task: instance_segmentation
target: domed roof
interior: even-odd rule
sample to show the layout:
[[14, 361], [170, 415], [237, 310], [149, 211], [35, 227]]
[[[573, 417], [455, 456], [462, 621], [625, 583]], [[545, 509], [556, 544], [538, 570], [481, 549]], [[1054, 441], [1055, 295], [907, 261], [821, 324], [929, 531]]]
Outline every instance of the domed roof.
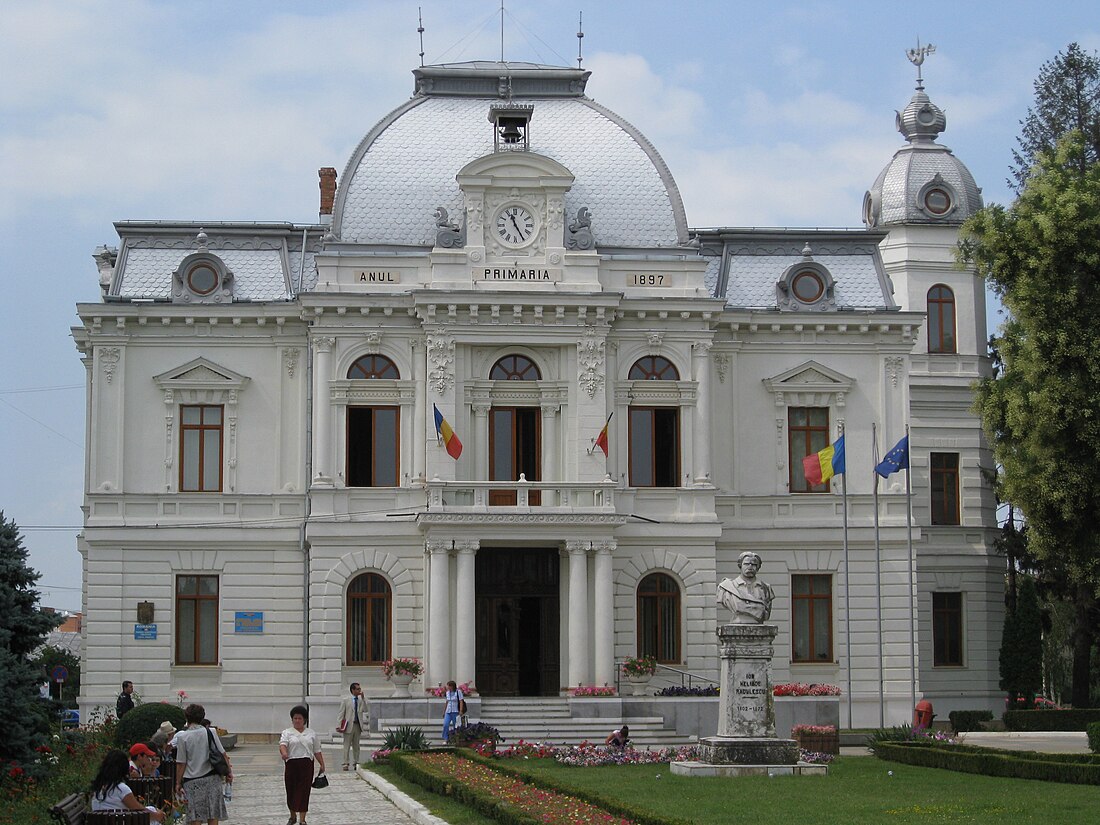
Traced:
[[359, 144], [342, 175], [334, 207], [333, 233], [343, 243], [433, 246], [438, 231], [434, 213], [440, 205], [453, 215], [461, 215], [465, 204], [455, 176], [468, 162], [494, 152], [494, 129], [488, 117], [490, 107], [501, 103], [533, 105], [530, 123], [530, 151], [558, 160], [575, 176], [575, 183], [564, 199], [567, 215], [588, 206], [599, 247], [649, 247], [678, 245], [688, 241], [686, 218], [680, 194], [663, 160], [646, 138], [631, 124], [583, 95], [589, 71], [524, 63], [475, 62], [422, 67], [414, 71], [416, 90], [413, 98], [382, 119]]
[[946, 128], [946, 117], [943, 111], [930, 100], [918, 78], [917, 89], [909, 103], [896, 117], [897, 130], [909, 141], [908, 145], [900, 149], [878, 176], [864, 199], [863, 222], [870, 227], [917, 223], [959, 225], [983, 206], [981, 191], [967, 167], [946, 147], [935, 140]]

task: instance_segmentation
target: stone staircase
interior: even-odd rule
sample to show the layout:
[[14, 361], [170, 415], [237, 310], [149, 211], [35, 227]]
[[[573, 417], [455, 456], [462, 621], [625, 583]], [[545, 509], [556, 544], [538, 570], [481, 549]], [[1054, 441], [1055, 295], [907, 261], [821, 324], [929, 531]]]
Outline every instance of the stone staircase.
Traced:
[[[611, 730], [622, 724], [629, 725], [633, 745], [637, 748], [679, 746], [693, 742], [695, 737], [687, 737], [666, 726], [662, 716], [642, 716], [618, 718], [572, 716], [567, 698], [553, 697], [489, 697], [480, 699], [480, 712], [469, 716], [469, 722], [485, 722], [498, 728], [505, 739], [504, 746], [514, 744], [521, 739], [532, 742], [549, 742], [555, 744], [578, 744], [585, 740], [601, 745]], [[404, 725], [420, 727], [433, 744], [439, 743], [442, 719], [440, 715], [429, 718], [388, 718], [381, 721], [382, 731], [371, 731], [363, 737], [362, 748], [365, 754], [381, 747], [385, 731]], [[327, 744], [338, 746], [341, 740], [340, 734], [332, 733], [327, 738]]]

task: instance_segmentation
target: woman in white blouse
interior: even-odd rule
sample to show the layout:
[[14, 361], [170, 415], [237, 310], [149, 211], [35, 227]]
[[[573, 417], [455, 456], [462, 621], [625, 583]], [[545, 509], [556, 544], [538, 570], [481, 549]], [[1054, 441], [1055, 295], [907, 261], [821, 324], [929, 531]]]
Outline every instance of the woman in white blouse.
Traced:
[[325, 773], [324, 759], [316, 732], [308, 727], [308, 709], [302, 705], [296, 705], [291, 710], [292, 727], [285, 729], [281, 734], [279, 750], [285, 764], [284, 779], [288, 807], [290, 815], [286, 825], [294, 825], [295, 821], [305, 825], [313, 779], [313, 767], [315, 757], [320, 768], [319, 773]]

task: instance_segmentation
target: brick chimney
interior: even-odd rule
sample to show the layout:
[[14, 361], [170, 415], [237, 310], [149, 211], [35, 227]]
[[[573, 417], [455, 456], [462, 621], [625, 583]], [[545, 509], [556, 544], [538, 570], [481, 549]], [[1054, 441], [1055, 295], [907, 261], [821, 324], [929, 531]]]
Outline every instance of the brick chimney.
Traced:
[[320, 223], [327, 226], [331, 225], [337, 185], [337, 173], [335, 168], [329, 167], [322, 167], [318, 172], [320, 181], [319, 185], [320, 189]]

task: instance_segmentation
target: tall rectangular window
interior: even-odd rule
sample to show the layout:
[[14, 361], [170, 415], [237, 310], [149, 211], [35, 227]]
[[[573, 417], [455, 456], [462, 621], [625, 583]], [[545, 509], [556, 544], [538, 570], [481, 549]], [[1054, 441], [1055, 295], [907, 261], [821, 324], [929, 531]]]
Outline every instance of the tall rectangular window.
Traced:
[[955, 453], [930, 453], [931, 524], [935, 525], [960, 525], [959, 484], [959, 455]]
[[219, 405], [181, 405], [181, 428], [180, 491], [185, 492], [221, 492], [222, 485], [223, 406]]
[[178, 575], [176, 579], [176, 664], [218, 664], [218, 615], [219, 579], [217, 575]]
[[347, 443], [346, 484], [350, 487], [398, 487], [399, 465], [399, 409], [395, 407], [348, 407], [347, 412]]
[[629, 407], [629, 470], [631, 487], [679, 487], [680, 457], [679, 409], [667, 407]]
[[828, 481], [818, 485], [812, 485], [806, 480], [803, 470], [803, 459], [810, 454], [818, 452], [829, 445], [829, 408], [807, 407], [790, 407], [788, 411], [789, 479], [789, 490], [796, 493], [827, 492], [830, 488]]
[[933, 666], [963, 666], [963, 601], [961, 592], [933, 592], [932, 597], [933, 627]]
[[832, 640], [832, 576], [828, 574], [792, 574], [792, 661], [797, 662], [829, 662], [833, 661]]

